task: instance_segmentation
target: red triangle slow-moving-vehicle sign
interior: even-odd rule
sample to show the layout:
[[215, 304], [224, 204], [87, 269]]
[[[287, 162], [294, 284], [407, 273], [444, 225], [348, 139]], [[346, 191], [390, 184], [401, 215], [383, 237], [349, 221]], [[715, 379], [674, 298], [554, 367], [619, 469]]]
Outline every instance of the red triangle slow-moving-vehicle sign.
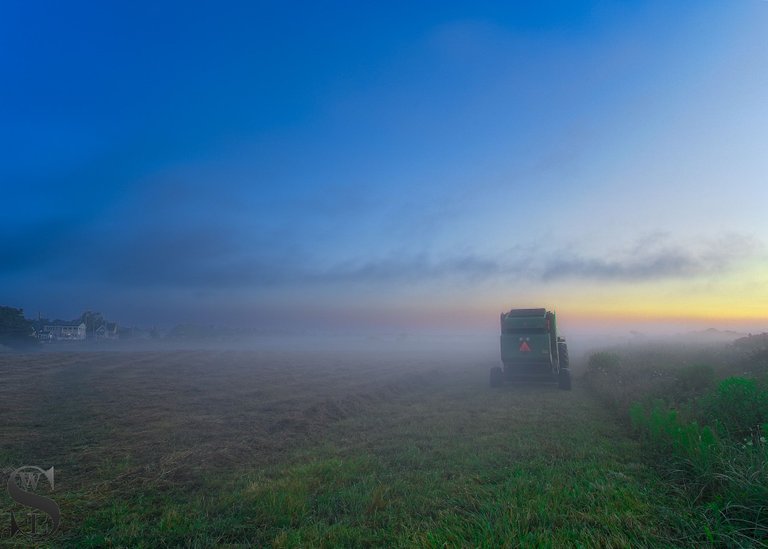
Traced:
[[531, 348], [530, 347], [526, 341], [523, 341], [520, 346], [519, 349], [520, 352], [531, 352]]

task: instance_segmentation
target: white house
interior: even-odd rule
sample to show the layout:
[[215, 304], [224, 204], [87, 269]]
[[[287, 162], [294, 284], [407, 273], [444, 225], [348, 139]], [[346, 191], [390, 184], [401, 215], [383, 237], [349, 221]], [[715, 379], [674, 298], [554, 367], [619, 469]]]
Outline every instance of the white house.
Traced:
[[49, 333], [52, 340], [85, 340], [86, 336], [86, 326], [84, 322], [74, 321], [72, 322], [65, 322], [45, 326], [44, 331]]
[[98, 339], [119, 339], [119, 325], [115, 322], [110, 322], [104, 321], [99, 327], [95, 329], [95, 337]]

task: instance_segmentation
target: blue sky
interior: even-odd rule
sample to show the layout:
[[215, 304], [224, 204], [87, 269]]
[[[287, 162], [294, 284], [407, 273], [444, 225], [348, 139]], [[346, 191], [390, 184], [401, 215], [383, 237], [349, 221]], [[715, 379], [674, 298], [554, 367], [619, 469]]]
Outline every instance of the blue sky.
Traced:
[[672, 320], [764, 327], [768, 297], [765, 260], [768, 146], [768, 3], [758, 0], [664, 2], [281, 3], [4, 3], [0, 17], [0, 121], [0, 177], [5, 197], [0, 225], [0, 302], [66, 319], [90, 307], [126, 323], [235, 322], [267, 327], [304, 323], [343, 327], [492, 326], [500, 309], [541, 304], [556, 308], [574, 323], [657, 322]]

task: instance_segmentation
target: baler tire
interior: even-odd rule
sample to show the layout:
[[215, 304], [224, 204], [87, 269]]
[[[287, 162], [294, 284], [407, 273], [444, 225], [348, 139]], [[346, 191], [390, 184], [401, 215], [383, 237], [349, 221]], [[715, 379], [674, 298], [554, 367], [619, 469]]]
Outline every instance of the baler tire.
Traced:
[[490, 386], [494, 388], [499, 387], [503, 384], [503, 373], [501, 368], [497, 366], [490, 369]]

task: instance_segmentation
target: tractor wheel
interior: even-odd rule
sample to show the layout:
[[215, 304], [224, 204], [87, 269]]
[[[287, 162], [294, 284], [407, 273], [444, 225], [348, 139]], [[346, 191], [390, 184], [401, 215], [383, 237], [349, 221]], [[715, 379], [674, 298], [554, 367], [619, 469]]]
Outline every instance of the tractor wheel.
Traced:
[[568, 352], [567, 343], [560, 341], [562, 342], [558, 342], [559, 368], [569, 368], [569, 357]]
[[572, 386], [570, 368], [560, 368], [558, 376], [558, 385], [561, 390], [571, 390]]
[[490, 387], [500, 387], [503, 383], [503, 373], [501, 368], [497, 366], [490, 369]]

